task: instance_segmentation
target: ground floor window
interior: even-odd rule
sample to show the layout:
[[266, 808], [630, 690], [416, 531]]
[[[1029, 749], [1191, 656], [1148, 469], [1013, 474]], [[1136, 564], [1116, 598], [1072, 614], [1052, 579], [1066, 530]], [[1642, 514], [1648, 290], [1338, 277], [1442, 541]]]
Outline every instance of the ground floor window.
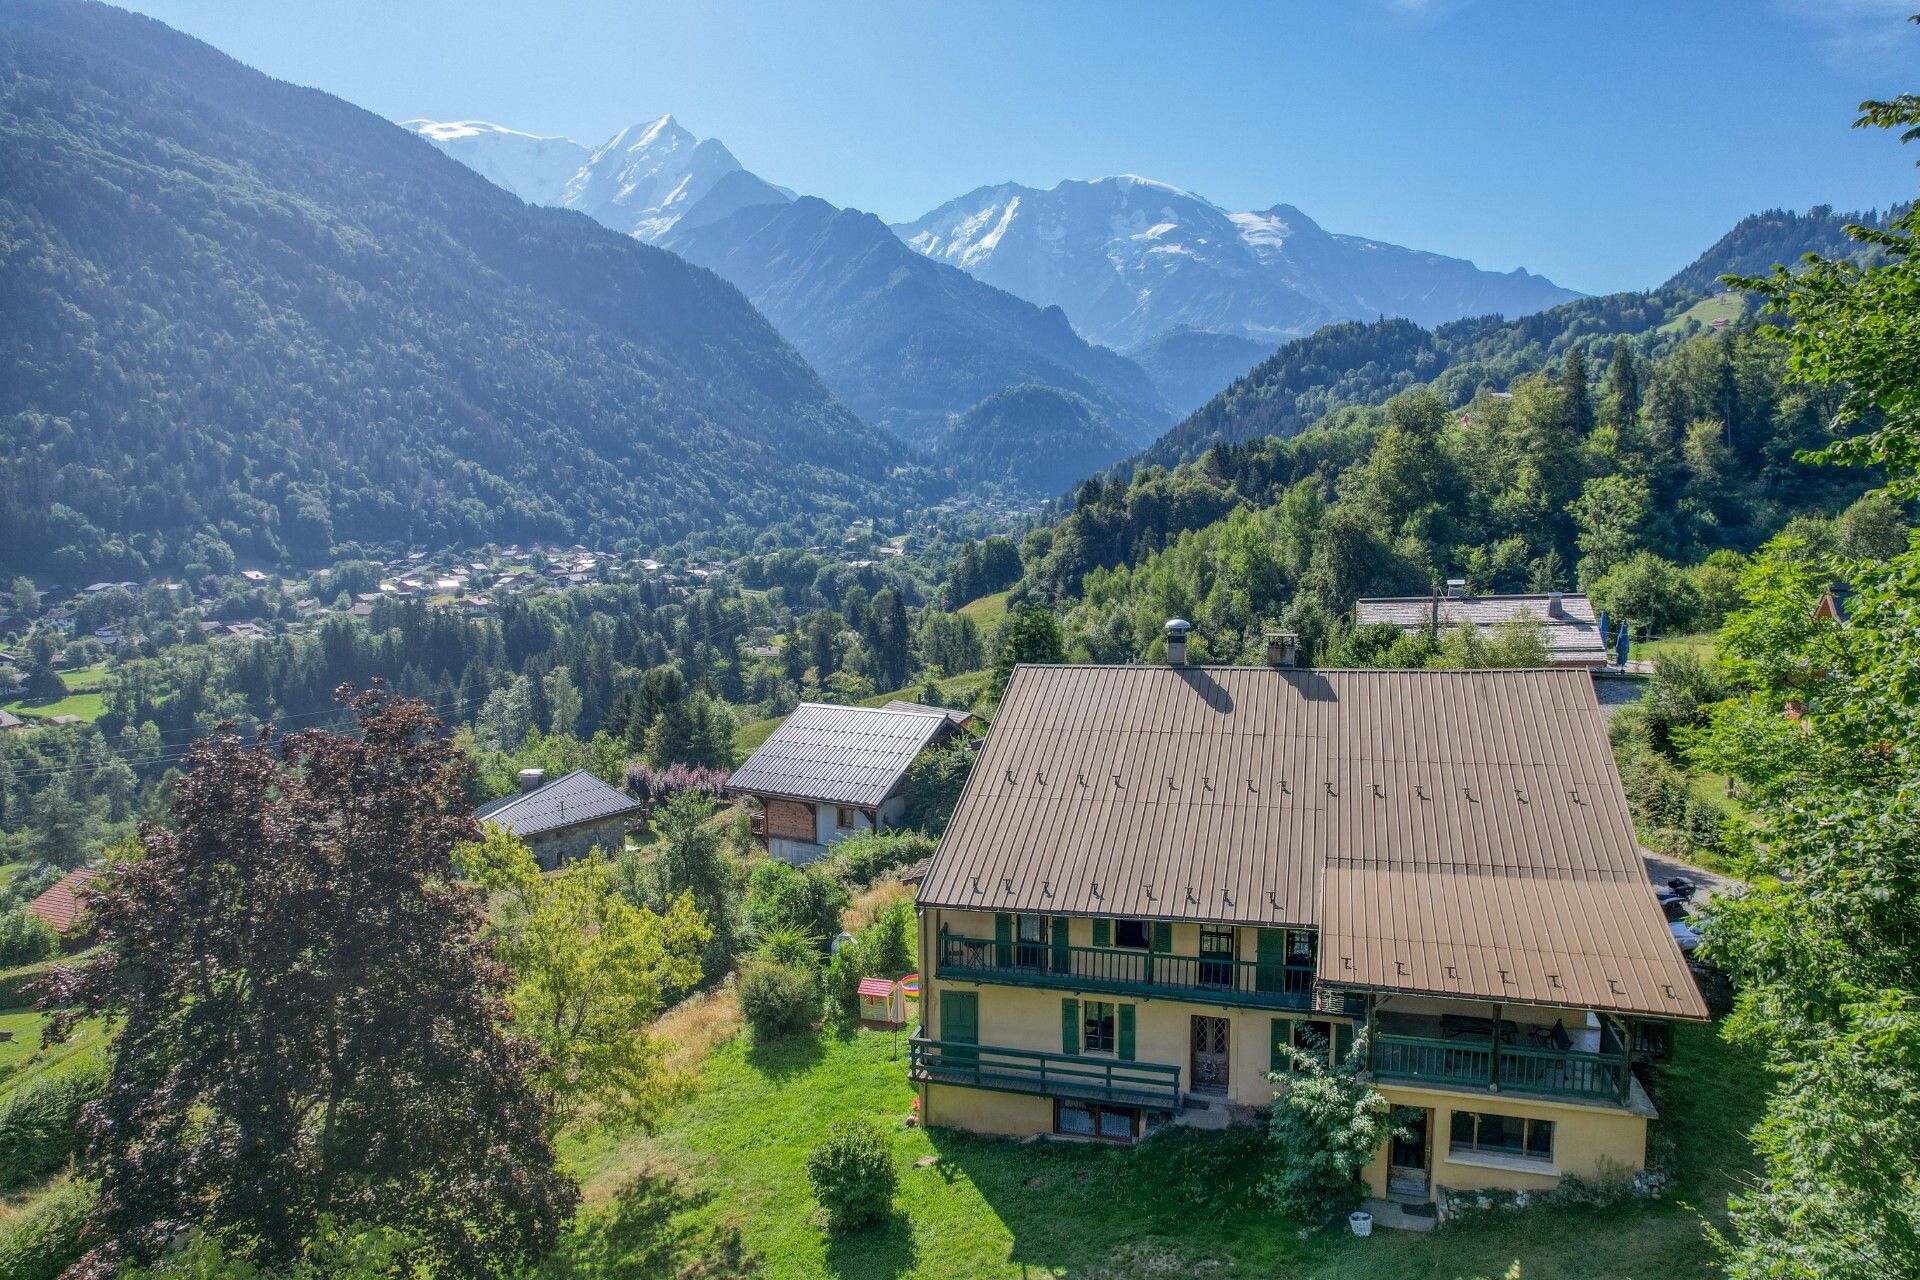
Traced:
[[1554, 1123], [1546, 1120], [1459, 1111], [1452, 1112], [1450, 1150], [1456, 1154], [1471, 1153], [1496, 1154], [1551, 1161], [1553, 1154]]
[[1116, 1049], [1116, 1006], [1109, 1002], [1087, 1001], [1083, 1007], [1084, 1011], [1081, 1044], [1083, 1053], [1113, 1053]]
[[1055, 1131], [1061, 1134], [1097, 1138], [1110, 1141], [1131, 1141], [1138, 1133], [1139, 1109], [1130, 1107], [1119, 1107], [1100, 1104], [1061, 1100], [1055, 1103]]

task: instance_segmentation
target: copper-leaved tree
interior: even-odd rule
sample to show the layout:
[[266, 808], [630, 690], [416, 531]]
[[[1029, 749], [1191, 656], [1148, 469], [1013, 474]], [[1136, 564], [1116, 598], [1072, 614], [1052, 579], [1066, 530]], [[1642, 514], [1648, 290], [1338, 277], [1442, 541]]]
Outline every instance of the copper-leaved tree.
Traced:
[[154, 1259], [182, 1229], [202, 1229], [226, 1250], [270, 1267], [287, 1262], [320, 1227], [400, 1229], [440, 1273], [482, 1277], [517, 1270], [549, 1250], [578, 1198], [575, 1187], [557, 1171], [547, 1132], [548, 1101], [532, 1084], [543, 1062], [530, 1041], [502, 1031], [510, 976], [479, 936], [483, 905], [454, 882], [449, 851], [474, 834], [461, 797], [459, 756], [422, 702], [343, 688], [358, 734], [311, 731], [250, 741], [224, 734], [196, 744], [173, 803], [174, 829], [145, 828], [144, 854], [101, 880], [91, 908], [105, 946], [93, 962], [56, 974], [50, 1001], [62, 1006], [50, 1036], [89, 1013], [116, 1018], [120, 1033], [108, 1091], [92, 1108], [86, 1170], [100, 1185], [86, 1235], [91, 1250], [70, 1275], [105, 1278], [124, 1262]]

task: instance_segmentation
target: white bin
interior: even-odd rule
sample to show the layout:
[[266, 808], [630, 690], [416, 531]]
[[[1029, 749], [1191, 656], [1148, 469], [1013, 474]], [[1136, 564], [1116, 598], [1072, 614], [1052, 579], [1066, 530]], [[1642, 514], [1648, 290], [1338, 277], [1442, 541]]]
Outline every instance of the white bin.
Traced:
[[1373, 1217], [1368, 1211], [1353, 1211], [1348, 1216], [1349, 1225], [1353, 1234], [1358, 1237], [1368, 1237], [1372, 1233]]

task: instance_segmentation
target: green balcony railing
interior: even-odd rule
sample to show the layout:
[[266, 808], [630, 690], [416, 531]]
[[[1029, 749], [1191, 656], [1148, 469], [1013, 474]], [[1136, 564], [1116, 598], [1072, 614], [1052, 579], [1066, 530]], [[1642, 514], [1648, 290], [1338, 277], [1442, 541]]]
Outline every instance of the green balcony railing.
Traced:
[[1176, 1066], [1081, 1055], [1068, 1055], [917, 1038], [910, 1042], [910, 1071], [914, 1080], [978, 1088], [1174, 1110], [1181, 1108], [1180, 1069]]
[[1626, 1098], [1628, 1064], [1623, 1056], [1500, 1044], [1497, 1049], [1489, 1040], [1436, 1039], [1375, 1032], [1371, 1046], [1371, 1067], [1376, 1078], [1457, 1088], [1510, 1090], [1618, 1102]]
[[939, 940], [939, 974], [944, 977], [974, 978], [1007, 984], [1054, 987], [1128, 995], [1187, 997], [1213, 1002], [1290, 1009], [1310, 1009], [1314, 1000], [1312, 969], [1218, 956], [1179, 955], [1142, 950], [1058, 945], [1045, 942], [1006, 942], [941, 933]]

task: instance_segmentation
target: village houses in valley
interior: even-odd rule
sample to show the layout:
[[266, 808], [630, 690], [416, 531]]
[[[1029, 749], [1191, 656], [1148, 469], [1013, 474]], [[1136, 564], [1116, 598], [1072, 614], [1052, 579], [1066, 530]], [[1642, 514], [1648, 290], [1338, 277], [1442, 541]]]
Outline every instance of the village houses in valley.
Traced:
[[926, 1123], [1000, 1135], [1060, 1134], [1131, 1142], [1176, 1119], [1213, 1124], [1271, 1102], [1298, 1049], [1334, 1064], [1366, 1033], [1366, 1069], [1404, 1127], [1365, 1173], [1372, 1195], [1423, 1205], [1450, 1191], [1551, 1189], [1562, 1179], [1643, 1169], [1652, 1107], [1635, 1063], [1667, 1050], [1667, 1024], [1708, 1014], [1649, 884], [1589, 674], [1582, 670], [1314, 670], [1291, 667], [1292, 645], [1274, 637], [1268, 667], [1185, 666], [1185, 631], [1170, 626], [1167, 666], [1018, 666], [918, 899], [926, 993], [911, 1066]]

